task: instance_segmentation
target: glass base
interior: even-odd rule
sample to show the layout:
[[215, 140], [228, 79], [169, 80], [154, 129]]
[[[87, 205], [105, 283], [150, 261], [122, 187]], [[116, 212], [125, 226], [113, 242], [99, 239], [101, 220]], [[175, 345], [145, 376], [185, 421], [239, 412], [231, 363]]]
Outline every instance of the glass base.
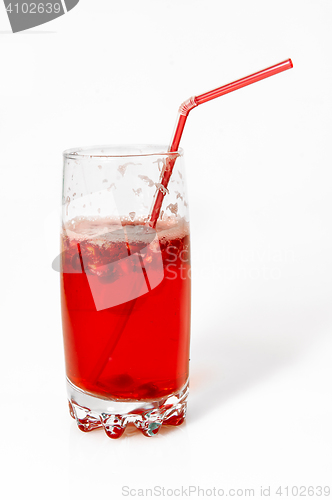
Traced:
[[134, 424], [146, 437], [151, 437], [157, 434], [162, 425], [170, 425], [177, 426], [182, 424], [186, 415], [188, 391], [188, 381], [179, 392], [155, 401], [120, 401], [100, 398], [85, 392], [74, 385], [67, 379], [67, 389], [70, 415], [75, 419], [79, 429], [84, 432], [88, 432], [98, 428], [103, 427], [108, 437], [115, 439], [120, 437], [128, 424]]

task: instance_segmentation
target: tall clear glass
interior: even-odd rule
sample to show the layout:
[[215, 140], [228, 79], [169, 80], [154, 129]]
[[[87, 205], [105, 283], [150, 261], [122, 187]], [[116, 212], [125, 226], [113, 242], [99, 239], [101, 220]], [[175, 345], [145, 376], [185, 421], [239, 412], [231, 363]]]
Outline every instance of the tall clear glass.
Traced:
[[[103, 427], [110, 438], [119, 438], [128, 424], [132, 423], [147, 436], [155, 435], [162, 425], [180, 425], [185, 418], [188, 389], [190, 329], [190, 249], [188, 207], [183, 162], [183, 150], [168, 154], [166, 146], [104, 146], [66, 150], [64, 154], [61, 250], [60, 260], [62, 316], [68, 395], [70, 412], [83, 432]], [[155, 230], [148, 223], [154, 200], [160, 189], [165, 196]], [[167, 191], [160, 183], [162, 173], [175, 158], [175, 164]]]

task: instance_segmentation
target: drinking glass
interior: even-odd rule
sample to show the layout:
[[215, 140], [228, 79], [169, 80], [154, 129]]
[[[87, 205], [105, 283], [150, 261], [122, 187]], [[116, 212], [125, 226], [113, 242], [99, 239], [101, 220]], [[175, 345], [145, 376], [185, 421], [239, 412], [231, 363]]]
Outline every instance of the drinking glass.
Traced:
[[[62, 319], [69, 409], [80, 430], [87, 432], [102, 426], [110, 438], [119, 438], [128, 424], [133, 424], [147, 436], [155, 435], [162, 425], [180, 425], [185, 419], [188, 389], [190, 328], [190, 248], [188, 208], [182, 150], [168, 154], [166, 146], [136, 145], [130, 146], [101, 146], [71, 149], [64, 152], [61, 247], [60, 262]], [[155, 229], [148, 222], [157, 193], [161, 190], [164, 195], [162, 207]], [[163, 172], [176, 160], [167, 190], [160, 182]]]

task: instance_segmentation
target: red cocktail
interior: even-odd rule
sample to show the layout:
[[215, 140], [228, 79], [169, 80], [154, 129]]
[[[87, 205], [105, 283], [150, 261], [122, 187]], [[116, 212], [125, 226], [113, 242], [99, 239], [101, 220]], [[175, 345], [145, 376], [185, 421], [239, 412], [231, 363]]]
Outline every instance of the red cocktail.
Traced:
[[[190, 276], [189, 233], [173, 223], [160, 222], [157, 233], [143, 233], [145, 226], [124, 221], [123, 231], [115, 228], [111, 220], [103, 219], [95, 221], [84, 219], [76, 222], [74, 231], [69, 229], [63, 236], [63, 272], [61, 276], [62, 308], [67, 377], [75, 386], [95, 395], [121, 400], [146, 400], [160, 398], [176, 392], [184, 386], [188, 378], [188, 361], [190, 326]], [[98, 297], [108, 293], [110, 283], [117, 295], [129, 296], [129, 301], [97, 311]], [[151, 290], [149, 277], [160, 273], [160, 258], [162, 262], [164, 276], [158, 285]], [[130, 299], [131, 287], [126, 278], [135, 281], [135, 273], [144, 279], [137, 280], [138, 286], [134, 297]], [[148, 273], [145, 268], [145, 261], [150, 265]], [[91, 279], [96, 280], [91, 290]]]
[[[69, 151], [65, 153], [61, 266], [61, 299], [68, 396], [71, 414], [76, 420], [80, 429], [86, 431], [103, 426], [109, 437], [119, 437], [130, 422], [148, 436], [155, 434], [162, 424], [178, 425], [184, 421], [188, 388], [190, 327], [190, 250], [188, 214], [181, 152], [171, 153], [158, 153], [159, 149], [149, 147], [145, 153], [133, 147], [125, 152], [120, 148], [102, 147], [83, 151]], [[164, 189], [160, 182], [161, 174], [168, 168], [170, 157], [175, 166], [169, 188], [164, 191], [165, 204], [155, 227], [149, 226], [149, 210], [160, 189]]]

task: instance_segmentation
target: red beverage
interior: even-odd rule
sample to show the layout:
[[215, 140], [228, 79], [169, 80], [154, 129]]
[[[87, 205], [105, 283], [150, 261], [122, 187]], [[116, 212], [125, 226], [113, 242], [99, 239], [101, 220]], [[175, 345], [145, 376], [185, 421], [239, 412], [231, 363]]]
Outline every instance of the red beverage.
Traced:
[[189, 372], [190, 302], [190, 255], [188, 226], [183, 220], [171, 219], [159, 222], [155, 231], [138, 222], [122, 221], [121, 225], [109, 219], [76, 218], [65, 226], [62, 238], [63, 245], [61, 283], [62, 314], [67, 378], [77, 387], [96, 396], [118, 400], [157, 400], [180, 390], [187, 383]]

